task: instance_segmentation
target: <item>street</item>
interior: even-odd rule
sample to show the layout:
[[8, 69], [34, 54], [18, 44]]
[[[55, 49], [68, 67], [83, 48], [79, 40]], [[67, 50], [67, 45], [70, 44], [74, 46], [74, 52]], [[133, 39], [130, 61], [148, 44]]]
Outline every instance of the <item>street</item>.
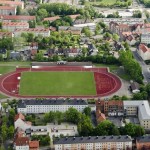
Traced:
[[144, 78], [144, 83], [150, 83], [150, 74], [149, 69], [150, 67], [147, 65], [145, 63], [142, 59], [138, 54], [136, 50], [136, 48], [131, 48], [132, 52], [134, 57], [140, 65], [142, 69], [142, 71]]

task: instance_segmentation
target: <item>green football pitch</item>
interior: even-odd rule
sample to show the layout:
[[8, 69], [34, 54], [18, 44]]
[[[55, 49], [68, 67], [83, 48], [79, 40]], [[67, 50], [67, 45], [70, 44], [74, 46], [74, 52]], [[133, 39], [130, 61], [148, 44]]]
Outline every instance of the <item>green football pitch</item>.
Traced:
[[93, 72], [22, 72], [21, 77], [19, 92], [20, 95], [29, 96], [29, 95], [32, 96], [81, 96], [96, 95], [96, 88], [95, 83], [94, 76]]

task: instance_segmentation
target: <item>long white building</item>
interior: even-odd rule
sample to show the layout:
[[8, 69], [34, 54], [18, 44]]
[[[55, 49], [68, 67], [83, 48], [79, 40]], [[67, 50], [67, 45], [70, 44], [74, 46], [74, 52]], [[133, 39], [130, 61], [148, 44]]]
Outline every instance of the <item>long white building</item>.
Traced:
[[122, 102], [124, 103], [124, 109], [126, 113], [127, 116], [133, 116], [137, 115], [139, 119], [140, 123], [141, 126], [145, 128], [143, 129], [150, 129], [150, 107], [148, 101], [144, 100], [142, 101], [126, 101]]
[[68, 137], [60, 138], [54, 141], [54, 149], [57, 150], [77, 150], [106, 150], [125, 150], [132, 149], [132, 139], [131, 137], [127, 135], [121, 136], [115, 136], [111, 135], [113, 136], [104, 136], [80, 137]]
[[66, 99], [67, 100], [63, 99], [52, 99], [36, 100], [31, 99], [29, 100], [19, 100], [17, 111], [24, 114], [33, 114], [46, 113], [52, 111], [59, 111], [64, 112], [68, 110], [68, 109], [72, 107], [76, 109], [81, 112], [85, 109], [84, 108], [88, 107], [88, 104], [86, 100], [78, 99], [68, 99], [70, 100]]

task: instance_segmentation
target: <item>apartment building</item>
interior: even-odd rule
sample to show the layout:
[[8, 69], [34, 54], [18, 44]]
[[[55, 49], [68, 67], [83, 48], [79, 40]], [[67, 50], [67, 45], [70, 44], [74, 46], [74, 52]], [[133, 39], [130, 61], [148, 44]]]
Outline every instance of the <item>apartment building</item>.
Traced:
[[105, 24], [109, 25], [110, 22], [117, 22], [119, 24], [126, 24], [130, 25], [139, 24], [144, 24], [144, 19], [140, 18], [103, 18], [102, 20]]
[[46, 113], [52, 111], [59, 111], [64, 112], [68, 110], [68, 109], [72, 107], [76, 109], [81, 112], [85, 109], [84, 108], [88, 107], [88, 104], [86, 100], [78, 99], [80, 100], [76, 99], [68, 99], [70, 100], [66, 99], [67, 100], [63, 99], [52, 99], [46, 100], [48, 99], [40, 100], [36, 100], [30, 99], [32, 100], [19, 100], [17, 111], [25, 114], [31, 113], [35, 114], [42, 113]]
[[81, 28], [68, 26], [59, 26], [59, 32], [71, 33], [75, 35], [80, 35], [81, 33]]
[[148, 101], [144, 100], [142, 101], [123, 101], [124, 105], [125, 114], [128, 116], [133, 116], [137, 115], [139, 119], [140, 123], [141, 126], [145, 128], [143, 129], [150, 129], [150, 107]]
[[0, 1], [0, 5], [7, 6], [9, 6], [17, 8], [18, 5], [21, 9], [24, 9], [24, 2], [22, 1]]
[[44, 37], [49, 37], [50, 35], [50, 30], [49, 29], [41, 28], [25, 28], [23, 29], [16, 29], [14, 32], [14, 36], [16, 37], [21, 36], [22, 33], [32, 33], [36, 36], [39, 36], [40, 35]]
[[31, 16], [17, 15], [0, 15], [0, 21], [5, 22], [12, 22], [13, 21], [22, 22], [35, 21], [36, 19], [36, 17], [35, 16]]
[[144, 135], [146, 136], [137, 137], [136, 140], [136, 146], [137, 150], [149, 150], [150, 148], [150, 135]]
[[118, 150], [116, 149], [125, 150], [131, 150], [132, 148], [132, 140], [130, 136], [124, 135], [126, 136], [98, 136], [80, 137], [68, 137], [60, 138], [56, 140], [53, 142], [55, 150], [65, 150], [69, 149], [76, 150], [74, 149], [83, 150], [105, 150], [103, 149], [109, 150], [113, 150], [111, 149]]
[[2, 22], [2, 29], [13, 32], [14, 31], [17, 29], [28, 29], [29, 27], [29, 23], [23, 22]]
[[0, 6], [0, 15], [16, 15], [16, 8], [15, 7], [5, 6]]
[[141, 43], [148, 44], [150, 44], [150, 33], [142, 33], [141, 36]]
[[14, 34], [11, 32], [0, 32], [0, 39], [7, 37], [12, 38], [14, 37]]
[[113, 100], [109, 101], [105, 100], [107, 101], [103, 100], [97, 100], [96, 103], [96, 109], [98, 109], [102, 112], [100, 113], [103, 113], [107, 116], [122, 116], [124, 115], [123, 102], [124, 101], [119, 101], [119, 100], [117, 101]]
[[79, 0], [42, 0], [44, 4], [45, 3], [65, 3], [69, 5], [77, 5]]
[[140, 44], [137, 50], [137, 52], [144, 61], [146, 60], [150, 60], [150, 48], [149, 48], [144, 44]]

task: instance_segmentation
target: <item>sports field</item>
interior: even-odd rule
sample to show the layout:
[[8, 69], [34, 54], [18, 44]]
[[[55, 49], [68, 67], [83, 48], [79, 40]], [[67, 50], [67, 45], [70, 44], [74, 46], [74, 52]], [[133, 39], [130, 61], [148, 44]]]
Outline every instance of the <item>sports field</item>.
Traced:
[[22, 72], [21, 74], [21, 78], [19, 92], [20, 95], [25, 95], [23, 96], [31, 95], [29, 96], [40, 95], [38, 96], [47, 95], [65, 96], [88, 95], [96, 95], [96, 89], [94, 76], [93, 72]]

